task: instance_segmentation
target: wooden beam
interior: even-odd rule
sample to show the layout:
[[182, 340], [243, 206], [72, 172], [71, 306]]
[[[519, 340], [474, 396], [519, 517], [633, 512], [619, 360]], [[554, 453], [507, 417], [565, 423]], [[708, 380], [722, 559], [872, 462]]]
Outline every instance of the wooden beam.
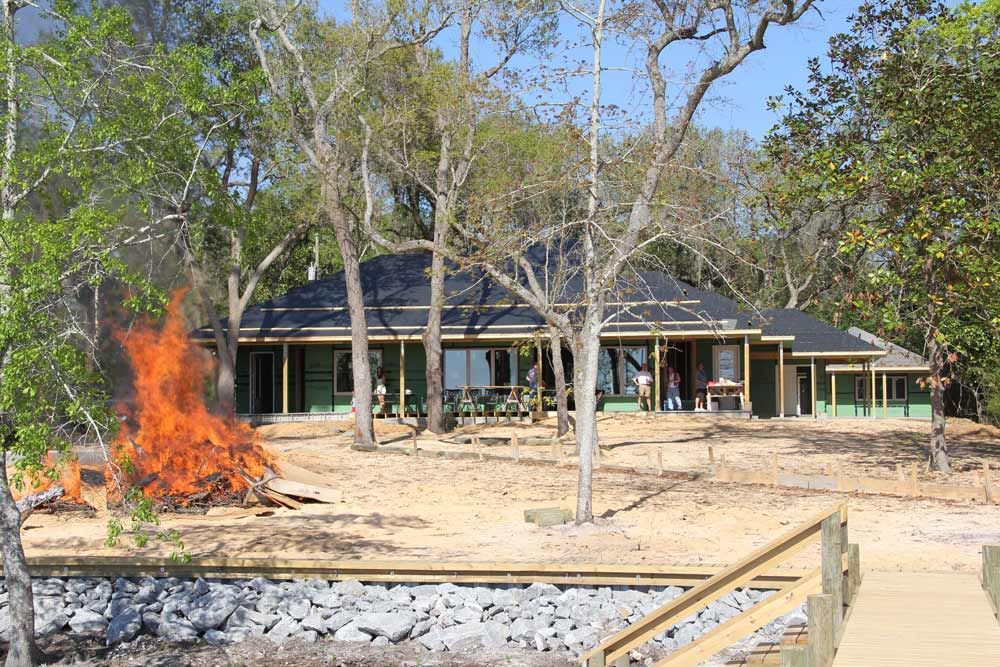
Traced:
[[883, 412], [883, 418], [888, 418], [888, 409], [887, 386], [887, 372], [883, 371], [882, 375], [883, 405], [882, 404]]
[[751, 405], [750, 376], [750, 346], [749, 337], [748, 335], [744, 337], [743, 359], [744, 359], [744, 398], [746, 405], [740, 407], [743, 409], [747, 409], [747, 405]]
[[778, 381], [779, 385], [779, 404], [778, 409], [779, 417], [784, 417], [785, 393], [784, 353], [784, 346], [779, 344], [778, 359], [778, 371], [779, 377]]
[[811, 370], [810, 374], [811, 390], [811, 406], [813, 418], [818, 420], [816, 391], [817, 387], [816, 376], [816, 371], [815, 356], [810, 357], [810, 366]]
[[821, 550], [822, 592], [830, 595], [833, 601], [833, 623], [834, 637], [838, 636], [842, 619], [843, 601], [843, 572], [842, 521], [841, 515], [830, 516], [823, 521], [821, 531]]
[[696, 384], [697, 368], [697, 340], [688, 340], [689, 357], [688, 372], [690, 392], [690, 400], [697, 400], [697, 388]]
[[662, 407], [661, 400], [661, 380], [660, 353], [660, 345], [658, 334], [654, 341], [653, 360], [654, 388], [654, 403], [653, 412], [659, 411]]
[[537, 410], [538, 416], [540, 419], [544, 411], [543, 396], [544, 383], [543, 382], [543, 353], [542, 340], [540, 335], [536, 335], [537, 361], [538, 368], [537, 383]]
[[876, 394], [875, 390], [876, 374], [875, 368], [873, 363], [869, 363], [871, 382], [870, 384], [871, 388], [871, 416], [874, 420], [876, 416]]
[[400, 365], [399, 388], [399, 400], [400, 402], [399, 409], [401, 417], [406, 417], [406, 346], [405, 341], [400, 341]]
[[835, 417], [837, 416], [837, 399], [836, 378], [836, 374], [831, 372], [831, 388], [832, 412], [832, 416]]
[[709, 603], [743, 585], [763, 572], [768, 571], [806, 548], [819, 535], [824, 521], [832, 515], [839, 526], [842, 504], [831, 510], [826, 510], [756, 550], [748, 556], [723, 570], [713, 577], [657, 609], [635, 623], [608, 638], [577, 660], [584, 665], [596, 654], [603, 654], [606, 662], [616, 659], [688, 616], [696, 612]]
[[282, 411], [285, 415], [289, 413], [289, 346], [286, 342], [282, 347]]
[[808, 661], [809, 667], [830, 667], [833, 661], [835, 646], [834, 621], [835, 614], [833, 597], [827, 593], [818, 595], [810, 595], [807, 599], [807, 615], [809, 620], [808, 653]]
[[655, 667], [694, 667], [710, 658], [721, 650], [748, 636], [773, 620], [797, 608], [821, 588], [821, 572], [817, 569], [799, 581], [784, 588], [735, 617], [716, 627], [693, 642], [655, 663]]

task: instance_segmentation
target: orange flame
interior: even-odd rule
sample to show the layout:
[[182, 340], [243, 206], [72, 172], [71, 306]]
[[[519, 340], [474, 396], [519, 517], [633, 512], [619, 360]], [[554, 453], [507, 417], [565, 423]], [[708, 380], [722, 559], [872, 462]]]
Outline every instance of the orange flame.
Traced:
[[143, 323], [127, 334], [119, 334], [134, 371], [134, 396], [131, 415], [135, 430], [124, 423], [116, 440], [119, 456], [127, 457], [134, 467], [127, 475], [128, 483], [141, 483], [146, 496], [157, 498], [169, 496], [182, 497], [217, 488], [229, 493], [247, 490], [250, 485], [241, 473], [255, 479], [262, 478], [267, 467], [275, 468], [272, 456], [258, 443], [252, 429], [230, 417], [224, 417], [211, 413], [204, 402], [204, 388], [214, 369], [214, 361], [206, 351], [192, 344], [187, 333], [181, 305], [186, 289], [173, 292], [164, 325], [159, 331], [150, 323]]
[[79, 503], [83, 502], [81, 492], [81, 467], [78, 459], [74, 458], [60, 462], [56, 454], [50, 453], [46, 457], [44, 465], [47, 469], [57, 471], [58, 475], [57, 480], [43, 473], [24, 475], [24, 483], [21, 489], [11, 488], [12, 496], [17, 500], [29, 495], [37, 494], [48, 490], [57, 484], [63, 487], [64, 493], [61, 499], [65, 501]]

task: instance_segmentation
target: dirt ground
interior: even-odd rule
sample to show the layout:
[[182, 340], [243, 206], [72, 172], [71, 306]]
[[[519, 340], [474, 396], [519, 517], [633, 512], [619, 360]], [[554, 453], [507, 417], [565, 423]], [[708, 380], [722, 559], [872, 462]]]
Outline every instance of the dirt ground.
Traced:
[[[163, 527], [178, 530], [192, 556], [402, 559], [481, 561], [546, 561], [675, 565], [686, 564], [725, 565], [800, 521], [842, 499], [849, 499], [851, 540], [860, 543], [864, 567], [885, 569], [973, 571], [979, 566], [981, 544], [1000, 542], [1000, 506], [883, 496], [862, 496], [707, 481], [598, 472], [593, 483], [596, 524], [579, 527], [570, 525], [542, 529], [523, 521], [524, 509], [550, 506], [575, 507], [576, 469], [523, 463], [415, 457], [389, 452], [362, 453], [349, 450], [350, 425], [340, 421], [266, 426], [259, 430], [273, 449], [290, 462], [321, 474], [343, 495], [340, 504], [305, 506], [300, 510], [275, 510], [271, 517], [238, 517], [223, 509], [212, 516], [164, 515]], [[648, 462], [651, 451], [662, 450], [666, 469], [697, 470], [707, 466], [707, 445], [726, 452], [728, 462], [748, 467], [771, 452], [778, 451], [783, 468], [821, 472], [830, 461], [863, 467], [870, 474], [893, 469], [896, 461], [923, 460], [918, 441], [929, 425], [921, 422], [864, 422], [655, 420], [638, 417], [614, 417], [601, 422], [602, 461], [612, 463]], [[141, 551], [126, 543], [114, 550], [104, 546], [106, 511], [93, 518], [36, 514], [27, 521], [24, 537], [30, 555], [78, 554], [169, 553], [169, 547], [155, 542]], [[953, 422], [949, 423], [957, 480], [970, 477], [981, 459], [1000, 460], [1000, 439], [994, 431]], [[384, 445], [408, 446], [410, 428], [379, 423], [377, 436]], [[418, 445], [425, 449], [471, 450], [471, 446], [437, 442], [422, 434]], [[511, 427], [470, 427], [449, 435], [449, 440], [475, 430], [484, 436], [510, 431]], [[518, 427], [520, 434], [551, 434], [551, 424]], [[548, 446], [524, 447], [521, 455], [549, 456]], [[796, 565], [815, 564], [815, 554], [806, 552]]]

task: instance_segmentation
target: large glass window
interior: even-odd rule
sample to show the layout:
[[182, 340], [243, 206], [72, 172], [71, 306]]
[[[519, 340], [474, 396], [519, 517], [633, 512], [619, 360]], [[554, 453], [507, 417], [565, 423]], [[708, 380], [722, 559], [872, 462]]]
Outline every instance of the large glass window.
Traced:
[[648, 347], [617, 347], [615, 348], [602, 348], [599, 353], [597, 389], [604, 391], [607, 395], [636, 395], [637, 389], [631, 381], [644, 363], [648, 363]]
[[[348, 350], [335, 350], [334, 370], [335, 394], [352, 394], [354, 389], [353, 378], [352, 352]], [[369, 350], [369, 361], [371, 381], [374, 387], [375, 374], [378, 367], [382, 365], [382, 350]]]
[[445, 349], [444, 367], [445, 389], [457, 389], [463, 386], [507, 386], [518, 384], [517, 361], [517, 352], [509, 348], [465, 348], [467, 349]]
[[[903, 401], [907, 399], [907, 378], [904, 376], [888, 376], [886, 380], [886, 386], [888, 393], [888, 400], [893, 401]], [[865, 387], [869, 380], [867, 375], [856, 376], [856, 400], [866, 400], [866, 396]], [[878, 401], [882, 400], [882, 381], [880, 377], [876, 377], [875, 386], [875, 397]]]

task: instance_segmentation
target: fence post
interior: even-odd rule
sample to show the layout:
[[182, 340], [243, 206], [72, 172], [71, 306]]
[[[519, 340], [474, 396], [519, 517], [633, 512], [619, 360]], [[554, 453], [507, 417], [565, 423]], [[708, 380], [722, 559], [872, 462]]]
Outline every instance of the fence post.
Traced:
[[1000, 545], [983, 545], [983, 586], [987, 594], [991, 599], [996, 610], [1000, 613]]
[[511, 437], [512, 450], [513, 458], [515, 462], [520, 462], [519, 441], [519, 437], [517, 433], [513, 433]]
[[808, 667], [831, 667], [834, 655], [835, 638], [834, 620], [836, 616], [833, 596], [829, 594], [810, 595], [807, 599], [808, 629]]
[[839, 636], [843, 610], [843, 551], [841, 546], [842, 530], [842, 513], [839, 511], [823, 520], [821, 527], [821, 568], [823, 593], [831, 596], [833, 603], [833, 637]]
[[808, 657], [807, 646], [801, 645], [782, 645], [780, 649], [780, 667], [808, 667]]
[[860, 548], [858, 544], [853, 543], [848, 545], [848, 581], [849, 597], [847, 601], [848, 605], [853, 604], [861, 584]]

